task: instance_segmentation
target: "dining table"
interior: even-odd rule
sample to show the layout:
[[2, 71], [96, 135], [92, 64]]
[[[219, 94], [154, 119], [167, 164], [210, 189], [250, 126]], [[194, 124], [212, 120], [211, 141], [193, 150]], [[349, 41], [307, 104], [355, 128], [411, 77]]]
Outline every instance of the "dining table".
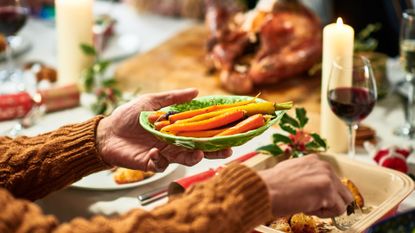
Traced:
[[[52, 214], [62, 221], [67, 221], [77, 217], [89, 217], [96, 214], [100, 214], [108, 216], [124, 213], [134, 208], [141, 208], [150, 210], [166, 202], [168, 198], [163, 198], [148, 205], [142, 206], [137, 196], [141, 193], [164, 187], [176, 179], [205, 171], [211, 168], [216, 168], [265, 144], [270, 143], [272, 134], [280, 130], [273, 127], [244, 145], [233, 148], [233, 155], [227, 159], [215, 160], [209, 160], [205, 159], [195, 166], [189, 167], [179, 165], [169, 174], [146, 184], [133, 187], [110, 190], [105, 190], [90, 188], [69, 187], [55, 192], [40, 200], [36, 201], [46, 214]], [[125, 61], [157, 50], [158, 47], [176, 35], [192, 28], [203, 28], [202, 22], [190, 19], [168, 17], [137, 11], [126, 3], [120, 3], [95, 1], [94, 14], [108, 14], [116, 20], [115, 33], [118, 37], [135, 38], [135, 47], [129, 50], [127, 45], [125, 54], [114, 54], [111, 72], [120, 72], [117, 68], [125, 65]], [[391, 88], [387, 96], [378, 101], [372, 113], [362, 123], [375, 129], [379, 148], [396, 145], [404, 147], [415, 146], [415, 140], [398, 137], [393, 134], [393, 129], [404, 122], [404, 115], [401, 97]], [[56, 30], [54, 21], [35, 18], [30, 18], [19, 35], [30, 42], [30, 49], [16, 58], [16, 62], [21, 65], [28, 61], [41, 61], [52, 66], [57, 66], [56, 35]], [[37, 124], [20, 132], [25, 135], [32, 136], [56, 129], [61, 126], [84, 121], [94, 116], [88, 105], [91, 101], [91, 96], [87, 94], [81, 94], [81, 106], [74, 108], [46, 114]], [[307, 109], [310, 120], [308, 130], [318, 132], [320, 123], [319, 107], [309, 101], [319, 102], [318, 97], [310, 100], [301, 96], [301, 92], [285, 94], [282, 98], [295, 98], [298, 106], [302, 106]], [[389, 58], [387, 64], [387, 76], [390, 87], [394, 87], [403, 77], [397, 58]], [[363, 148], [358, 148], [355, 159], [359, 162], [375, 165], [372, 155]], [[411, 193], [400, 205], [398, 212], [404, 211], [415, 208], [415, 193]], [[146, 87], [146, 82], [139, 82], [135, 85], [141, 89], [138, 95], [151, 91], [159, 91], [177, 87], [164, 84], [162, 89]], [[17, 120], [0, 121], [0, 134], [4, 134], [16, 124]], [[411, 155], [408, 159], [411, 173], [415, 174], [415, 155]], [[120, 83], [129, 82], [123, 86], [131, 86], [135, 80], [126, 80], [120, 79]], [[217, 88], [217, 93], [223, 93], [219, 85], [208, 88]], [[200, 86], [202, 95], [208, 94]], [[314, 86], [315, 91], [319, 91], [319, 86]], [[266, 90], [264, 94], [273, 92]], [[346, 156], [344, 153], [337, 156]], [[301, 85], [300, 81], [295, 85]], [[319, 96], [318, 92], [315, 96]]]

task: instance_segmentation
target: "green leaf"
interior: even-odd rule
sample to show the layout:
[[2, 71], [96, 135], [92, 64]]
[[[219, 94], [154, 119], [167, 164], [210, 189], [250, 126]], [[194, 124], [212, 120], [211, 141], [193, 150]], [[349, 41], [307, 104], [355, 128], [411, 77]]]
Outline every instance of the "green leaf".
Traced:
[[119, 89], [115, 88], [112, 89], [115, 96], [119, 98], [123, 97], [122, 96], [122, 93]]
[[90, 45], [82, 43], [80, 46], [81, 49], [85, 55], [93, 56], [97, 56], [97, 53], [94, 47]]
[[300, 128], [302, 128], [307, 124], [309, 119], [308, 118], [306, 114], [306, 110], [303, 108], [296, 108], [296, 118], [297, 118], [299, 122]]
[[293, 118], [287, 114], [284, 114], [283, 118], [281, 119], [281, 123], [284, 124], [288, 124], [296, 128], [299, 128], [300, 126], [297, 120]]
[[94, 74], [92, 70], [93, 69], [88, 69], [84, 71], [82, 75], [82, 79], [84, 84], [85, 91], [87, 92], [91, 92], [94, 86], [95, 82], [94, 78]]
[[117, 82], [117, 80], [113, 78], [108, 79], [104, 80], [103, 79], [102, 86], [106, 87], [110, 87], [114, 86]]
[[298, 158], [304, 156], [304, 155], [301, 151], [295, 150], [292, 152], [292, 157], [294, 158]]
[[92, 107], [91, 107], [93, 112], [98, 115], [103, 114], [106, 112], [107, 108], [107, 103], [104, 101], [98, 101], [98, 102], [92, 105]]
[[106, 60], [101, 60], [97, 62], [93, 65], [94, 72], [99, 73], [101, 74], [105, 72], [111, 63], [110, 61]]
[[320, 145], [315, 142], [316, 141], [312, 141], [306, 144], [306, 148], [309, 150], [315, 151], [316, 150], [321, 147], [320, 146]]
[[280, 123], [279, 125], [281, 129], [291, 134], [296, 134], [296, 129], [291, 126], [288, 124], [284, 124]]
[[324, 148], [325, 149], [327, 148], [327, 144], [325, 140], [321, 138], [318, 134], [314, 133], [312, 133], [311, 136], [317, 144]]
[[257, 151], [270, 154], [274, 156], [276, 156], [282, 154], [283, 152], [281, 148], [274, 144], [268, 144], [270, 145], [263, 146], [256, 149], [256, 151]]
[[288, 143], [286, 144], [291, 144], [292, 142], [292, 140], [288, 137], [284, 135], [276, 133], [277, 134], [273, 134], [273, 143], [276, 143], [274, 144], [281, 142]]

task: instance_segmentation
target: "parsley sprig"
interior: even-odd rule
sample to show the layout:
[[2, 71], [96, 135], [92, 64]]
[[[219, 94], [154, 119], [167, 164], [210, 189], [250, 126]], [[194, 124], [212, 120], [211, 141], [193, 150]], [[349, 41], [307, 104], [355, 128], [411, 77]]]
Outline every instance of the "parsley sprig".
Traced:
[[278, 133], [273, 134], [273, 142], [274, 143], [257, 148], [257, 152], [258, 151], [276, 156], [281, 155], [287, 155], [290, 157], [300, 157], [307, 154], [318, 152], [322, 152], [327, 150], [327, 145], [326, 140], [322, 138], [316, 133], [309, 133], [304, 130], [305, 125], [307, 124], [309, 120], [307, 116], [305, 108], [295, 108], [295, 119], [287, 114], [283, 116], [279, 124], [280, 128], [285, 132], [284, 134]]
[[108, 115], [119, 105], [124, 102], [128, 101], [128, 99], [125, 99], [121, 90], [117, 86], [117, 80], [112, 76], [106, 76], [107, 71], [111, 64], [111, 61], [101, 58], [96, 50], [93, 46], [86, 44], [81, 44], [80, 47], [84, 54], [88, 56], [91, 56], [95, 59], [92, 65], [83, 71], [81, 80], [83, 84], [84, 89], [86, 92], [95, 94], [96, 100], [91, 106], [92, 111], [96, 114], [104, 114]]

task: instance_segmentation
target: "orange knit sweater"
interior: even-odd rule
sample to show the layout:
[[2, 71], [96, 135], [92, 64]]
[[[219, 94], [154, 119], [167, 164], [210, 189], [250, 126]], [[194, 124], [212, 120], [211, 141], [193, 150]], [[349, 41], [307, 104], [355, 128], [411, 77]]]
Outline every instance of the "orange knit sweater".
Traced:
[[62, 188], [87, 175], [108, 168], [97, 153], [95, 141], [95, 132], [99, 121], [103, 117], [96, 117], [84, 123], [66, 126], [52, 132], [33, 137], [19, 137], [15, 139], [0, 136], [0, 233], [15, 232], [147, 232], [198, 232], [209, 233], [230, 232], [235, 233], [246, 232], [272, 218], [269, 198], [265, 184], [255, 172], [244, 166], [234, 164], [225, 169], [217, 176], [207, 182], [194, 186], [179, 197], [175, 198], [168, 203], [149, 212], [139, 209], [135, 209], [123, 215], [111, 218], [96, 216], [90, 219], [77, 218], [67, 223], [61, 223], [53, 216], [43, 214], [38, 206], [27, 200], [36, 200], [54, 191]]

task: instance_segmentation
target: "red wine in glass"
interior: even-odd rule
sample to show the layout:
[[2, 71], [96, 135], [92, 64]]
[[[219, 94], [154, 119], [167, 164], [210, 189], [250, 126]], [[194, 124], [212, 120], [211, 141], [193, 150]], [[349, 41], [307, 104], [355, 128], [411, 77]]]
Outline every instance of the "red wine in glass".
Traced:
[[376, 100], [375, 95], [364, 88], [356, 87], [339, 87], [328, 91], [328, 100], [331, 110], [340, 118], [344, 121], [349, 124], [355, 123], [360, 121], [367, 117], [372, 110], [375, 104]]
[[23, 27], [27, 19], [28, 11], [28, 9], [24, 7], [16, 6], [0, 6], [0, 33], [4, 34], [5, 36], [9, 36], [14, 35]]

